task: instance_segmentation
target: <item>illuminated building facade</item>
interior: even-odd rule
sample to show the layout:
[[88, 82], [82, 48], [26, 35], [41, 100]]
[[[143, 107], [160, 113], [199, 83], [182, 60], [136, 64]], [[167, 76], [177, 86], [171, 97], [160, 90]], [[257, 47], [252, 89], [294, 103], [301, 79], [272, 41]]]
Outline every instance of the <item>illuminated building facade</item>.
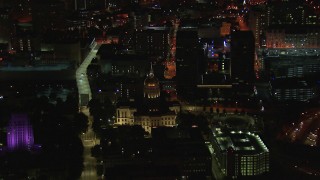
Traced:
[[220, 164], [221, 169], [228, 177], [251, 176], [260, 175], [269, 172], [269, 151], [258, 135], [249, 132], [235, 131], [224, 133], [219, 130], [215, 130], [212, 142], [212, 146], [216, 155], [217, 159]]
[[154, 77], [152, 66], [151, 67], [150, 72], [144, 82], [144, 102], [145, 106], [143, 111], [137, 111], [134, 115], [134, 124], [136, 125], [140, 125], [144, 128], [146, 132], [151, 133], [152, 129], [160, 126], [164, 126], [171, 127], [176, 126], [176, 117], [179, 110], [174, 106], [171, 107], [167, 110], [162, 107], [160, 97], [160, 89], [159, 82], [156, 77]]
[[153, 127], [154, 128], [164, 126], [169, 127], [173, 127], [177, 125], [176, 122], [176, 117], [177, 115], [173, 112], [169, 112], [165, 114], [161, 114], [155, 115], [157, 114], [151, 115], [136, 115], [135, 118], [135, 124], [137, 125], [141, 125], [144, 129], [146, 132], [151, 133]]
[[195, 90], [195, 86], [200, 77], [201, 69], [200, 62], [201, 64], [202, 59], [200, 58], [203, 51], [199, 42], [198, 32], [194, 30], [180, 30], [177, 32], [176, 59], [176, 72], [177, 92], [178, 96], [183, 98], [194, 97]]
[[222, 25], [220, 29], [220, 36], [224, 37], [225, 36], [230, 35], [231, 27], [231, 23], [226, 22], [222, 22]]
[[173, 25], [170, 31], [170, 38], [168, 46], [168, 53], [166, 59], [165, 63], [164, 61], [165, 66], [164, 77], [167, 79], [171, 79], [176, 76], [176, 64], [175, 60], [176, 48], [176, 35], [178, 30], [179, 24], [179, 19], [172, 20], [172, 22]]
[[315, 75], [320, 72], [320, 59], [318, 55], [320, 51], [316, 49], [274, 49], [279, 53], [271, 54], [269, 51], [269, 56], [264, 58], [265, 64], [265, 69], [270, 75], [271, 73], [272, 78], [303, 78], [309, 75]]
[[229, 76], [230, 72], [230, 53], [227, 46], [228, 46], [228, 39], [224, 38], [215, 38], [211, 39], [201, 39], [202, 41], [203, 47], [203, 51], [205, 58], [204, 57], [205, 63], [205, 74], [201, 76], [201, 83], [203, 83], [203, 76], [205, 76], [208, 74], [213, 73], [217, 73]]
[[7, 128], [7, 145], [9, 150], [26, 149], [30, 150], [34, 144], [34, 141], [33, 130], [27, 115], [25, 114], [12, 114], [11, 119]]
[[134, 114], [137, 110], [138, 109], [134, 106], [131, 106], [128, 104], [124, 105], [118, 105], [118, 107], [116, 109], [116, 116], [115, 125], [134, 125]]
[[34, 27], [32, 21], [33, 21], [32, 6], [31, 2], [29, 1], [28, 1], [19, 0], [14, 2], [14, 4], [12, 12], [10, 18], [13, 22], [11, 28], [12, 33], [11, 34], [11, 45], [13, 49], [12, 50], [19, 52], [30, 52], [34, 50], [35, 48], [35, 42]]
[[276, 27], [271, 27], [267, 30], [266, 35], [266, 44], [267, 48], [320, 48], [320, 27], [318, 26], [303, 26], [305, 27], [297, 26], [288, 26], [290, 27], [274, 26]]
[[253, 32], [255, 39], [255, 43], [256, 47], [260, 47], [263, 43], [264, 44], [266, 43], [261, 41], [265, 40], [261, 38], [264, 33], [265, 33], [264, 31], [266, 27], [266, 16], [265, 12], [252, 10], [249, 14], [249, 27], [252, 32]]
[[309, 83], [303, 80], [287, 79], [279, 79], [272, 81], [272, 88], [273, 94], [276, 100], [281, 101], [296, 101], [305, 102], [315, 96], [315, 87], [314, 87]]
[[144, 82], [144, 98], [148, 99], [154, 99], [159, 98], [160, 94], [160, 88], [158, 79], [154, 76], [154, 72], [153, 71], [152, 66], [151, 64], [151, 68], [149, 73], [147, 77]]
[[115, 125], [138, 125], [142, 126], [145, 131], [151, 134], [152, 128], [155, 128], [161, 126], [171, 127], [176, 126], [176, 116], [180, 109], [180, 104], [173, 104], [167, 108], [160, 99], [160, 89], [159, 82], [155, 76], [154, 77], [152, 66], [150, 72], [144, 82], [143, 97], [142, 104], [139, 103], [135, 104], [132, 102], [125, 103], [123, 104], [119, 103], [116, 109], [116, 118]]

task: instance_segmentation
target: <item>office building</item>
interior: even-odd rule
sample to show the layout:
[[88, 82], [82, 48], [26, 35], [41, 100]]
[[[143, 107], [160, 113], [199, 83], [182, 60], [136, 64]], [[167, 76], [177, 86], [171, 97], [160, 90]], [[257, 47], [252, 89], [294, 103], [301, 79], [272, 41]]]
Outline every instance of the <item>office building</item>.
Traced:
[[136, 29], [134, 40], [135, 40], [134, 47], [136, 52], [140, 54], [145, 54], [156, 58], [160, 57], [162, 60], [162, 58], [166, 58], [168, 49], [169, 33], [169, 29], [165, 28], [160, 28], [160, 30], [155, 29], [137, 30]]
[[268, 56], [264, 57], [264, 64], [265, 64], [264, 68], [265, 72], [270, 75], [272, 79], [279, 78], [303, 78], [309, 76], [314, 76], [320, 72], [320, 59], [317, 55], [320, 51], [316, 49], [277, 49], [272, 52], [279, 51], [273, 55], [270, 51]]
[[266, 33], [266, 47], [269, 48], [320, 48], [320, 26], [272, 26], [270, 27], [269, 27]]
[[216, 129], [213, 136], [212, 145], [221, 169], [228, 177], [235, 178], [237, 177], [261, 175], [269, 172], [269, 151], [268, 149], [258, 135], [248, 132], [237, 131], [223, 132], [219, 130], [221, 129]]
[[34, 139], [32, 125], [31, 125], [27, 115], [25, 114], [12, 114], [7, 129], [7, 146], [9, 150], [15, 150], [24, 149], [29, 150], [33, 147], [34, 143]]
[[178, 96], [187, 98], [195, 96], [195, 89], [196, 85], [200, 80], [200, 76], [204, 69], [201, 69], [200, 63], [204, 60], [203, 54], [203, 50], [201, 49], [199, 41], [198, 32], [194, 30], [182, 30], [177, 32], [176, 51], [176, 74], [177, 92]]
[[314, 3], [311, 5], [309, 5], [303, 1], [281, 1], [283, 2], [278, 1], [274, 1], [274, 2], [269, 3], [267, 7], [267, 16], [268, 20], [267, 21], [268, 26], [271, 25], [308, 25], [306, 24], [313, 25], [319, 25], [319, 14], [316, 12], [318, 8], [316, 4]]
[[231, 70], [230, 72], [232, 80], [236, 82], [251, 82], [255, 79], [254, 66], [255, 42], [254, 37], [252, 31], [237, 31], [231, 34]]
[[301, 102], [305, 102], [314, 97], [315, 97], [316, 88], [309, 83], [304, 80], [292, 79], [279, 79], [272, 81], [272, 89], [275, 100], [280, 101], [289, 101], [293, 102], [294, 101]]
[[267, 27], [266, 20], [266, 14], [264, 10], [254, 10], [254, 9], [249, 12], [249, 27], [252, 32], [253, 32], [255, 39], [255, 43], [256, 47], [260, 47], [265, 44], [263, 36]]

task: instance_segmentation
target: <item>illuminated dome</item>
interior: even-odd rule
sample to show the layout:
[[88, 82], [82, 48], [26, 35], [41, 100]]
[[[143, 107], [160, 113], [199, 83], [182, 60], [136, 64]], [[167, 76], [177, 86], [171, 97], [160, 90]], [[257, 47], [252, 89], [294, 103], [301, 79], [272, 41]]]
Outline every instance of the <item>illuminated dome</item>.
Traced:
[[160, 88], [158, 79], [155, 77], [153, 71], [152, 66], [151, 64], [151, 68], [149, 74], [148, 73], [147, 77], [144, 82], [144, 97], [151, 99], [156, 98], [158, 98], [160, 95]]

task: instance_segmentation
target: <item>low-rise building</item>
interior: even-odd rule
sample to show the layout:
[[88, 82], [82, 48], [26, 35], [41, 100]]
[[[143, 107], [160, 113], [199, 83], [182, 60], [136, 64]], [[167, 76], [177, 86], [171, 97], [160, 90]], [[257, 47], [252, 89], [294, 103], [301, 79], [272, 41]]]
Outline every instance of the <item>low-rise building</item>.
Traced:
[[213, 138], [211, 142], [218, 162], [219, 162], [221, 170], [229, 177], [247, 176], [251, 176], [264, 174], [269, 172], [269, 151], [268, 149], [258, 135], [248, 132], [237, 131], [223, 132], [219, 129], [213, 130]]
[[320, 40], [319, 26], [286, 26], [288, 27], [280, 26], [272, 26], [267, 30], [266, 35], [266, 47], [269, 48], [318, 48], [320, 47], [320, 43], [319, 38]]
[[273, 94], [276, 100], [281, 101], [306, 101], [314, 97], [315, 96], [316, 88], [311, 85], [311, 84], [304, 80], [300, 80], [292, 78], [290, 79], [291, 78], [287, 79], [279, 79], [272, 81], [272, 86]]

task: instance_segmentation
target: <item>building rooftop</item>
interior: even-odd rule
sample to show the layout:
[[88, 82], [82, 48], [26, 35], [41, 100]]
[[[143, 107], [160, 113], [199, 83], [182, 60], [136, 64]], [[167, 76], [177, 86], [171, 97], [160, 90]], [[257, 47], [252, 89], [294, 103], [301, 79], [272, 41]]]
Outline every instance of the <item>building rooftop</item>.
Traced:
[[303, 89], [310, 88], [312, 87], [310, 83], [309, 84], [306, 80], [295, 78], [286, 78], [284, 79], [277, 79], [271, 82], [274, 89], [299, 89], [297, 88]]
[[218, 130], [215, 134], [215, 140], [219, 146], [221, 151], [225, 151], [229, 148], [232, 147], [236, 153], [247, 154], [255, 154], [265, 152], [269, 152], [268, 148], [267, 148], [258, 135], [249, 132], [235, 131], [231, 131], [227, 133], [224, 133]]

